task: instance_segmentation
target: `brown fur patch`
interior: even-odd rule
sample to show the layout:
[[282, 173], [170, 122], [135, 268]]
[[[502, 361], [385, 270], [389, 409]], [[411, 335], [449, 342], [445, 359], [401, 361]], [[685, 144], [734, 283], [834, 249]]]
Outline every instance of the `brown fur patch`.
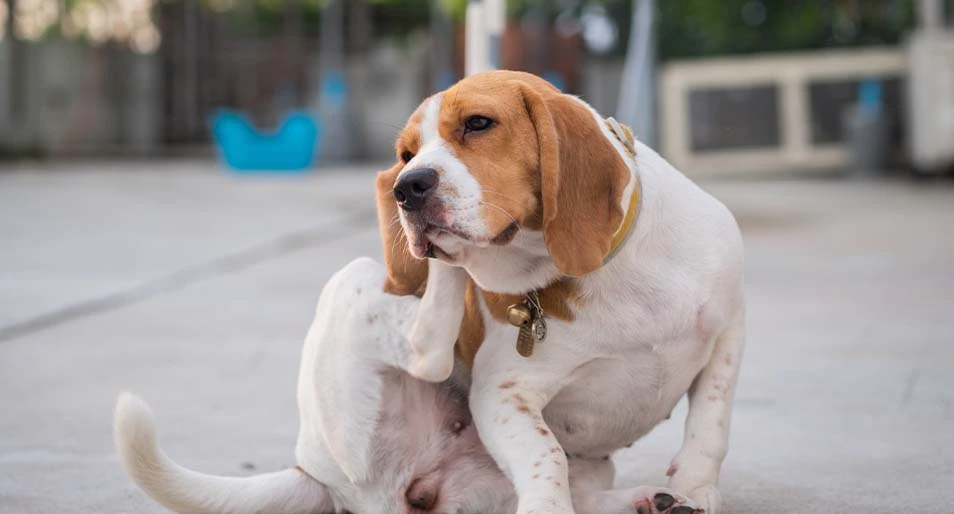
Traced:
[[[563, 279], [545, 288], [539, 292], [539, 298], [546, 318], [553, 318], [571, 322], [574, 318], [572, 306], [579, 306], [580, 300], [573, 279]], [[489, 312], [497, 320], [507, 324], [507, 310], [510, 305], [524, 301], [525, 297], [521, 295], [506, 294], [483, 292], [483, 297]]]

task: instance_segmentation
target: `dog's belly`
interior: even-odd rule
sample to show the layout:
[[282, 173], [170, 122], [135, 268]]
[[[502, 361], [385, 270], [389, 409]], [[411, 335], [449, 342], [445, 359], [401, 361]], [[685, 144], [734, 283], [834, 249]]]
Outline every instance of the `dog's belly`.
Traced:
[[665, 344], [665, 350], [637, 349], [612, 358], [595, 359], [578, 368], [566, 386], [550, 402], [544, 410], [544, 419], [568, 454], [600, 458], [628, 445], [646, 434], [660, 422], [668, 417], [703, 365], [705, 352], [697, 351], [706, 344], [700, 341], [679, 341]]

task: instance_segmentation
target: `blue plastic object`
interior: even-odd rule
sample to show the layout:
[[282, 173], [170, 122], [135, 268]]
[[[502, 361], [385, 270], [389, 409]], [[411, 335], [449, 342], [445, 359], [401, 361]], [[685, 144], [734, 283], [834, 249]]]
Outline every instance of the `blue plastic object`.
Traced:
[[867, 111], [881, 111], [883, 91], [881, 82], [876, 79], [866, 79], [861, 82], [859, 86], [858, 97], [858, 103], [861, 109]]
[[215, 115], [212, 124], [212, 132], [221, 157], [227, 166], [237, 172], [304, 172], [310, 169], [316, 157], [316, 150], [320, 133], [320, 125], [309, 115], [300, 111], [293, 111], [287, 116], [276, 130], [268, 132], [259, 130], [241, 113], [224, 109]]

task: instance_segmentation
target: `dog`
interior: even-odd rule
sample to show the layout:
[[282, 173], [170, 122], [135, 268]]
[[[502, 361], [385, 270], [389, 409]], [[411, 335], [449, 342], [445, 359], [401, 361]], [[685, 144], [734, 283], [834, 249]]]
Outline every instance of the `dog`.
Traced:
[[[129, 393], [121, 393], [114, 414], [114, 437], [124, 467], [133, 480], [155, 500], [175, 512], [193, 514], [514, 514], [517, 500], [512, 485], [481, 444], [468, 410], [466, 377], [457, 370], [448, 382], [428, 383], [403, 372], [413, 352], [404, 336], [422, 303], [414, 296], [397, 297], [382, 291], [387, 276], [383, 265], [362, 257], [335, 274], [323, 290], [303, 348], [298, 390], [300, 425], [295, 468], [251, 477], [216, 477], [185, 469], [170, 460], [158, 446], [152, 413], [142, 400]], [[589, 514], [684, 514], [690, 500], [660, 488], [646, 487], [612, 490], [612, 462], [608, 460], [574, 461], [569, 474], [578, 512]]]
[[384, 289], [394, 295], [423, 295], [422, 307], [408, 332], [411, 353], [406, 370], [417, 377], [438, 382], [450, 375], [455, 358], [468, 366], [471, 376], [470, 407], [481, 439], [518, 494], [518, 514], [570, 514], [575, 506], [567, 478], [575, 461], [598, 461], [650, 432], [687, 393], [690, 403], [683, 444], [667, 470], [670, 491], [690, 497], [697, 509], [716, 514], [722, 503], [717, 481], [728, 447], [732, 403], [744, 347], [745, 317], [742, 237], [731, 212], [612, 119], [605, 119], [587, 104], [530, 74], [508, 71], [478, 73], [425, 100], [411, 116], [396, 142], [397, 163], [377, 176], [377, 201], [388, 276]]

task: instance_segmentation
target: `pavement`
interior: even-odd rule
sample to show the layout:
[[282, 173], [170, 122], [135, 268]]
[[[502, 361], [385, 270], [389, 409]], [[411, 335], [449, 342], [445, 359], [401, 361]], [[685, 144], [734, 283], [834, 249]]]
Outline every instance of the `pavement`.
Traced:
[[[296, 177], [237, 177], [200, 161], [37, 164], [0, 169], [0, 460], [0, 513], [148, 513], [164, 511], [134, 487], [121, 471], [111, 438], [111, 409], [119, 390], [135, 390], [154, 407], [164, 449], [181, 464], [209, 473], [245, 475], [292, 466], [297, 426], [295, 391], [300, 347], [322, 285], [336, 269], [360, 255], [380, 256], [373, 201], [373, 173], [369, 167], [331, 168]], [[707, 181], [702, 185], [726, 202], [740, 220], [747, 243], [748, 344], [734, 415], [731, 449], [721, 477], [727, 513], [954, 513], [954, 250], [954, 185], [948, 182], [862, 181], [805, 178]], [[620, 485], [665, 484], [663, 473], [680, 444], [683, 404], [671, 419], [617, 458]]]

